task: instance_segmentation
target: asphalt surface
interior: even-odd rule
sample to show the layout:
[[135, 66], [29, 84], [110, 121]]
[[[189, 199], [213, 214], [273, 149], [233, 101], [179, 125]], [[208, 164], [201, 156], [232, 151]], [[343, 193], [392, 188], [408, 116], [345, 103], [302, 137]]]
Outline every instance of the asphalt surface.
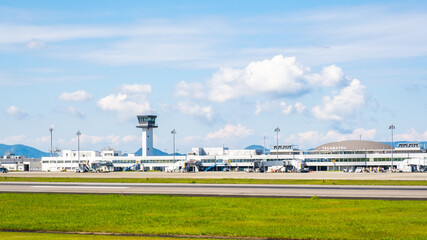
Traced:
[[152, 194], [181, 195], [179, 196], [208, 196], [231, 197], [273, 197], [296, 198], [306, 198], [316, 196], [323, 198], [367, 199], [413, 200], [427, 200], [427, 186], [369, 186], [347, 185], [276, 185], [254, 184], [194, 184], [134, 183], [49, 183], [27, 182], [0, 182], [0, 192], [30, 193], [47, 193], [102, 194], [139, 194], [143, 195]]
[[423, 173], [354, 173], [332, 172], [328, 172], [295, 173], [270, 173], [226, 172], [209, 172], [187, 173], [148, 172], [120, 172], [98, 173], [85, 173], [63, 172], [10, 172], [6, 174], [0, 174], [0, 176], [15, 177], [57, 177], [90, 178], [191, 178], [195, 179], [210, 178], [220, 179], [224, 178], [245, 179], [310, 179], [355, 180], [427, 180], [427, 172]]

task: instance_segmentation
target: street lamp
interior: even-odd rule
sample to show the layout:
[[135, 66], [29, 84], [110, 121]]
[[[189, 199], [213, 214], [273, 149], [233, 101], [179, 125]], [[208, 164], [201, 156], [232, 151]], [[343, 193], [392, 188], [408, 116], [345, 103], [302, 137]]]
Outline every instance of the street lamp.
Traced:
[[175, 163], [175, 137], [176, 133], [177, 133], [175, 129], [174, 128], [171, 132], [171, 133], [173, 136], [173, 160]]
[[278, 147], [279, 149], [278, 140], [278, 135], [280, 131], [280, 128], [278, 127], [276, 127], [274, 131], [277, 133], [277, 137], [276, 152], [276, 159], [278, 162]]
[[80, 138], [81, 132], [79, 131], [75, 134], [77, 135], [78, 145], [78, 164], [80, 167]]
[[393, 152], [394, 148], [393, 135], [393, 131], [395, 128], [395, 127], [392, 123], [389, 127], [389, 128], [391, 131], [391, 146], [392, 144], [391, 153], [391, 167], [390, 171], [392, 171], [393, 167]]

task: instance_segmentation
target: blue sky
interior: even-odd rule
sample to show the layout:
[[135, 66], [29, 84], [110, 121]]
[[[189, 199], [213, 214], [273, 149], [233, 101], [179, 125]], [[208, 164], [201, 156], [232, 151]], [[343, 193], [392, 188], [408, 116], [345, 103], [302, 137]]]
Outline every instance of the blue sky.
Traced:
[[110, 147], [132, 153], [140, 147], [140, 131], [136, 127], [136, 114], [157, 114], [159, 128], [155, 130], [155, 147], [171, 152], [172, 148], [171, 130], [175, 128], [177, 145], [180, 152], [187, 152], [192, 147], [225, 145], [231, 148], [242, 148], [252, 144], [263, 144], [266, 136], [266, 147], [270, 148], [276, 142], [275, 127], [280, 127], [279, 144], [296, 144], [304, 150], [327, 142], [358, 138], [377, 141], [390, 141], [388, 126], [392, 123], [396, 125], [395, 140], [427, 140], [426, 114], [427, 108], [427, 3], [421, 1], [0, 1], [0, 120], [1, 126], [0, 143], [11, 144], [22, 143], [47, 151], [50, 146], [49, 127], [54, 126], [54, 145], [62, 149], [77, 149], [76, 132], [81, 131], [82, 149], [95, 150]]

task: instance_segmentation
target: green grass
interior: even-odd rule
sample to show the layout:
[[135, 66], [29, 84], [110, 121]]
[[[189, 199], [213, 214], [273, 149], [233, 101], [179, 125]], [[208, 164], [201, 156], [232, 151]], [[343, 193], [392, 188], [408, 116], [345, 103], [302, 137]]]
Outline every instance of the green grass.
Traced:
[[[40, 233], [33, 233], [11, 232], [0, 232], [0, 239], [5, 240], [64, 240], [121, 240], [152, 240], [159, 239], [159, 237], [151, 237], [129, 236], [110, 236], [88, 235], [64, 234]], [[165, 237], [160, 239], [164, 240], [176, 240], [177, 238], [170, 238]], [[181, 240], [190, 240], [190, 238], [179, 238]]]
[[0, 197], [0, 230], [40, 230], [131, 233], [154, 234], [177, 234], [231, 236], [336, 239], [427, 239], [427, 233], [425, 229], [427, 225], [427, 201], [348, 200], [326, 199], [227, 198], [199, 197], [179, 197], [163, 195], [133, 195], [129, 196], [113, 195], [32, 194], [24, 194], [2, 193]]
[[208, 179], [210, 178], [203, 179], [181, 178], [87, 178], [47, 177], [13, 177], [1, 176], [0, 181], [14, 181], [37, 182], [88, 182], [111, 183], [192, 183], [215, 184], [303, 184], [326, 185], [390, 185], [413, 186], [427, 186], [427, 180], [385, 180], [321, 180], [323, 179], [315, 180], [293, 179], [233, 179], [229, 178], [219, 179]]

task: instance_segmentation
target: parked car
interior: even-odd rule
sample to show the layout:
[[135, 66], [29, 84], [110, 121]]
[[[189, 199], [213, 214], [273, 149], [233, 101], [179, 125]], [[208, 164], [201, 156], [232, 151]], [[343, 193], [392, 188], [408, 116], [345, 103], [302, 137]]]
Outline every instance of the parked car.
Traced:
[[3, 173], [8, 173], [8, 169], [4, 167], [0, 167], [0, 172]]

